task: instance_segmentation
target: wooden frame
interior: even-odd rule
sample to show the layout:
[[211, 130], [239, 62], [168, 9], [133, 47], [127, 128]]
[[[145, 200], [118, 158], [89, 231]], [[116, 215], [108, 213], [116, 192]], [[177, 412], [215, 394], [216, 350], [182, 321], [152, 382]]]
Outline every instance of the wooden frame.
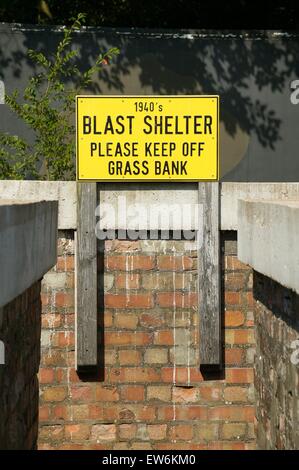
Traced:
[[76, 369], [93, 367], [97, 366], [98, 350], [97, 340], [98, 336], [97, 315], [97, 241], [95, 231], [96, 218], [95, 217], [95, 211], [97, 203], [96, 183], [77, 183], [77, 226], [76, 249]]
[[220, 298], [221, 288], [220, 265], [220, 186], [218, 182], [202, 182], [198, 184], [199, 204], [203, 204], [203, 227], [199, 226], [199, 230], [203, 229], [202, 236], [202, 246], [199, 246], [198, 255], [198, 285], [199, 299], [200, 357], [200, 367], [210, 366], [215, 367], [221, 367], [222, 360], [221, 341], [221, 303]]

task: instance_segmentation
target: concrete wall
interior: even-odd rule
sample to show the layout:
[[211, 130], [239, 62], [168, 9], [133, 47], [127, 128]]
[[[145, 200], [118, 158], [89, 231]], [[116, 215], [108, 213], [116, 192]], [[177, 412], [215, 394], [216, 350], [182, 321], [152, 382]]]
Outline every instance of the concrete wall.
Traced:
[[239, 200], [238, 223], [238, 248], [239, 258], [245, 263], [250, 265], [257, 271], [273, 279], [283, 285], [299, 293], [299, 218], [299, 201], [251, 201]]
[[0, 199], [18, 200], [23, 202], [30, 201], [59, 201], [58, 212], [58, 227], [61, 229], [65, 229], [76, 228], [76, 182], [58, 181], [26, 181], [0, 180]]
[[1, 267], [0, 274], [0, 307], [6, 304], [15, 298], [37, 281], [55, 264], [56, 260], [57, 218], [57, 202], [51, 201], [25, 203], [15, 200], [2, 200], [0, 202], [0, 263]]
[[[58, 217], [58, 226], [59, 230], [76, 229], [77, 224], [76, 215], [76, 183], [60, 181], [51, 182], [43, 181], [0, 181], [0, 198], [38, 201], [43, 200], [59, 200]], [[99, 189], [99, 202], [109, 203], [116, 206], [118, 196], [126, 196], [130, 202], [138, 202], [146, 205], [158, 203], [181, 204], [187, 203], [196, 204], [198, 200], [196, 183], [181, 183], [141, 184], [127, 183], [116, 184], [98, 183]], [[238, 222], [238, 199], [263, 200], [299, 200], [299, 183], [221, 183], [221, 230], [237, 230]], [[103, 227], [109, 227], [109, 217]]]

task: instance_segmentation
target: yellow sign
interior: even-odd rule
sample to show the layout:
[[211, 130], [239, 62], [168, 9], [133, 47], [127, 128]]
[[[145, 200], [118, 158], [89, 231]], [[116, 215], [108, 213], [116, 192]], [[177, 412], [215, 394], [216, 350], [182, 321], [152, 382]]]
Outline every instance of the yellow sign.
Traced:
[[185, 181], [218, 180], [219, 140], [219, 97], [198, 95], [178, 96], [77, 96], [77, 181]]

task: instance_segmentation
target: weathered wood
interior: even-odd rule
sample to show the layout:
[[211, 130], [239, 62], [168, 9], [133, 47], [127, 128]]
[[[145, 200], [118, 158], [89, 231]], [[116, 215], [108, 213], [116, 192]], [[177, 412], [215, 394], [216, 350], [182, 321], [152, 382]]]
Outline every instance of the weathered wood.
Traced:
[[96, 183], [77, 183], [77, 231], [76, 254], [76, 368], [78, 369], [97, 365], [97, 241], [95, 233], [95, 212], [97, 200], [96, 195]]
[[221, 287], [220, 274], [220, 230], [219, 226], [220, 216], [219, 191], [219, 182], [200, 182], [198, 186], [199, 204], [203, 204], [203, 227], [200, 222], [199, 230], [203, 229], [202, 236], [202, 247], [199, 242], [198, 259], [198, 273], [200, 328], [200, 366], [221, 366], [221, 312], [220, 291]]

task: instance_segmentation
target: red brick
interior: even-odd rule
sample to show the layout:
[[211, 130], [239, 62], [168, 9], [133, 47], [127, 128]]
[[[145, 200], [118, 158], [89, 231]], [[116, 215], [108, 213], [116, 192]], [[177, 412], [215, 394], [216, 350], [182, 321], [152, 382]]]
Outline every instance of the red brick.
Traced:
[[227, 369], [226, 372], [226, 382], [229, 383], [253, 383], [253, 369], [251, 368], [240, 368], [236, 369]]
[[116, 387], [106, 387], [99, 384], [96, 384], [96, 400], [100, 401], [101, 402], [109, 402], [118, 401], [119, 399], [119, 395], [118, 391]]
[[240, 272], [232, 272], [230, 273], [226, 273], [224, 277], [225, 289], [237, 291], [245, 288], [246, 286], [246, 282], [247, 278], [246, 273]]
[[74, 271], [74, 256], [66, 256], [65, 261], [66, 272], [67, 271]]
[[239, 306], [241, 303], [241, 294], [238, 292], [227, 292], [226, 290], [225, 295], [225, 304], [230, 305], [234, 305]]
[[51, 299], [50, 295], [45, 293], [41, 293], [41, 302], [43, 306], [47, 306], [48, 305], [51, 303]]
[[239, 270], [250, 270], [250, 269], [247, 265], [243, 263], [235, 256], [231, 255], [226, 255], [228, 256], [225, 256], [226, 263], [225, 264], [225, 269], [230, 270], [236, 271]]
[[219, 407], [211, 408], [209, 410], [209, 420], [215, 420], [244, 421], [253, 422], [254, 414], [254, 406], [220, 406]]
[[127, 252], [136, 251], [140, 249], [140, 241], [118, 240], [106, 240], [105, 243], [105, 252], [115, 251], [118, 252]]
[[75, 314], [73, 313], [69, 313], [68, 311], [67, 315], [64, 316], [64, 324], [65, 328], [74, 329], [75, 323]]
[[108, 270], [127, 271], [140, 270], [145, 271], [153, 269], [155, 266], [155, 259], [153, 256], [141, 255], [117, 255], [115, 256], [111, 255], [107, 255], [106, 260], [106, 266]]
[[213, 402], [222, 400], [222, 386], [212, 385], [210, 386], [201, 386], [199, 389], [200, 396], [201, 400], [209, 401]]
[[174, 338], [173, 335], [173, 331], [170, 329], [166, 330], [164, 330], [156, 331], [154, 334], [154, 344], [157, 345], [173, 345]]
[[224, 391], [224, 398], [226, 401], [235, 402], [246, 402], [248, 398], [248, 388], [246, 387], [241, 387], [235, 386], [233, 387], [226, 387]]
[[112, 441], [116, 439], [116, 425], [114, 424], [98, 424], [92, 426], [91, 435], [91, 439], [97, 441], [104, 441], [102, 442]]
[[105, 306], [109, 308], [153, 308], [153, 298], [151, 293], [141, 294], [131, 294], [125, 295], [127, 294], [105, 294]]
[[125, 273], [120, 273], [116, 275], [116, 287], [119, 289], [138, 289], [140, 286], [140, 275], [136, 273], [129, 273], [123, 274]]
[[94, 390], [93, 390], [92, 386], [71, 386], [71, 399], [74, 401], [83, 401], [81, 402], [89, 401], [93, 398], [93, 394]]
[[229, 348], [231, 349], [226, 348], [225, 351], [225, 363], [230, 365], [232, 364], [239, 365], [243, 363], [244, 361], [244, 350], [239, 348]]
[[240, 442], [235, 442], [231, 441], [227, 442], [219, 441], [215, 441], [208, 444], [208, 449], [211, 450], [244, 450], [245, 448], [245, 444]]
[[104, 324], [105, 328], [111, 328], [113, 325], [113, 313], [109, 311], [106, 310], [104, 314]]
[[39, 407], [39, 421], [43, 422], [44, 421], [48, 421], [50, 417], [50, 407], [48, 405], [44, 405]]
[[61, 420], [65, 420], [67, 419], [68, 409], [65, 405], [55, 405], [52, 410], [52, 414], [56, 421], [58, 419]]
[[57, 307], [73, 307], [74, 305], [74, 294], [72, 293], [61, 292], [57, 292], [55, 295], [55, 303]]
[[186, 417], [185, 419], [192, 420], [207, 420], [208, 416], [208, 408], [203, 406], [196, 406], [194, 405], [190, 406], [190, 404], [186, 409], [185, 411]]
[[192, 425], [182, 424], [180, 425], [171, 426], [170, 433], [171, 439], [174, 440], [192, 440], [193, 434], [193, 430]]
[[140, 385], [125, 385], [121, 387], [120, 396], [121, 394], [121, 400], [124, 401], [133, 401], [131, 402], [138, 401], [143, 401], [145, 398], [145, 393], [144, 386]]
[[162, 382], [168, 382], [187, 385], [190, 377], [191, 383], [196, 382], [202, 382], [203, 378], [200, 372], [196, 368], [180, 367], [175, 367], [175, 373], [173, 367], [162, 367], [161, 372]]
[[188, 270], [192, 269], [193, 263], [193, 259], [190, 257], [182, 255], [175, 255], [177, 256], [169, 255], [160, 255], [162, 256], [158, 256], [157, 260], [158, 264], [158, 268], [159, 270], [170, 271], [177, 271]]
[[76, 443], [70, 443], [69, 441], [69, 443], [61, 445], [60, 445], [57, 447], [55, 447], [55, 450], [61, 451], [72, 450], [83, 450], [84, 446], [82, 444]]
[[225, 340], [226, 344], [243, 344], [241, 345], [250, 344], [254, 344], [254, 330], [252, 329], [227, 329], [225, 332]]
[[122, 331], [116, 332], [117, 331], [109, 332], [107, 331], [105, 334], [105, 344], [108, 345], [133, 345], [131, 346], [138, 345], [146, 345], [150, 344], [152, 340], [150, 333], [140, 332], [141, 331], [129, 332]]
[[249, 307], [253, 307], [254, 305], [254, 299], [253, 294], [252, 292], [248, 292], [247, 294], [246, 292], [246, 298], [247, 304]]
[[162, 401], [167, 402], [171, 401], [171, 386], [160, 385], [156, 385], [154, 386], [148, 386], [147, 389], [147, 400]]
[[88, 404], [73, 404], [69, 406], [68, 410], [69, 418], [75, 423], [89, 419], [89, 408]]
[[234, 439], [244, 439], [246, 431], [246, 428], [247, 424], [245, 423], [226, 423], [222, 425], [221, 430], [221, 434], [223, 438], [223, 439], [227, 440]]
[[177, 406], [178, 405], [174, 404], [170, 406], [164, 405], [166, 406], [161, 406], [161, 405], [157, 408], [158, 414], [158, 419], [164, 421], [170, 421], [178, 418], [177, 413]]
[[190, 375], [190, 379], [192, 383], [202, 382], [204, 379], [202, 374], [200, 370], [196, 367], [190, 367], [190, 372], [189, 370]]
[[141, 359], [141, 352], [137, 350], [131, 349], [127, 349], [129, 350], [120, 350], [119, 353], [119, 361], [120, 365], [140, 365]]
[[52, 368], [40, 368], [39, 371], [39, 382], [42, 384], [48, 383], [52, 383], [54, 380], [54, 369]]
[[164, 322], [163, 323], [163, 318], [155, 313], [151, 314], [142, 314], [140, 317], [140, 325], [145, 328], [158, 327], [162, 326]]
[[195, 445], [190, 443], [183, 443], [181, 442], [177, 443], [171, 442], [173, 443], [162, 442], [164, 443], [159, 443], [155, 444], [155, 450], [188, 450], [193, 449]]
[[117, 313], [115, 317], [115, 327], [121, 329], [129, 329], [134, 330], [137, 328], [138, 320], [138, 315], [131, 313], [128, 314], [124, 313]]
[[89, 407], [89, 418], [91, 419], [98, 420], [103, 419], [103, 407], [102, 405], [90, 404]]
[[160, 376], [158, 372], [158, 371], [153, 368], [138, 368], [132, 367], [134, 368], [128, 368], [124, 369], [125, 381], [128, 382], [143, 382], [141, 383], [150, 382], [156, 382], [160, 381]]
[[74, 346], [75, 344], [75, 336], [73, 331], [62, 331], [58, 332], [53, 333], [51, 342], [54, 347], [57, 346], [63, 348], [69, 346]]
[[174, 387], [173, 389], [172, 398], [173, 402], [182, 403], [196, 402], [198, 399], [198, 389], [193, 387], [189, 388], [179, 387]]
[[64, 272], [66, 269], [65, 256], [59, 256], [57, 257], [56, 270], [58, 272]]
[[79, 440], [80, 441], [88, 440], [90, 435], [90, 426], [86, 424], [68, 424], [66, 425], [65, 426], [65, 435], [66, 439], [73, 441]]
[[231, 310], [227, 310], [225, 313], [225, 327], [237, 327], [243, 325], [245, 320], [244, 315], [241, 311], [235, 310], [237, 311]]
[[147, 427], [149, 438], [152, 440], [162, 440], [166, 438], [167, 426], [166, 424], [151, 424], [147, 426]]
[[42, 328], [48, 329], [49, 328], [59, 328], [61, 325], [61, 315], [57, 313], [53, 314], [49, 313], [45, 314], [43, 314], [41, 318], [42, 318]]
[[42, 365], [55, 367], [58, 366], [68, 366], [67, 355], [65, 351], [57, 350], [47, 350], [49, 351], [43, 353], [42, 358], [42, 362], [41, 360]]
[[60, 386], [50, 386], [50, 387], [43, 390], [42, 397], [43, 400], [49, 402], [55, 402], [62, 401], [66, 398], [67, 394], [67, 390], [66, 387]]
[[198, 293], [194, 292], [183, 294], [179, 292], [166, 292], [162, 293], [157, 293], [157, 304], [161, 307], [165, 307], [169, 308], [172, 307], [185, 308], [196, 307], [198, 304]]
[[81, 381], [76, 370], [74, 368], [70, 368], [69, 367], [68, 372], [69, 381], [72, 382], [78, 383], [81, 382]]
[[137, 429], [137, 425], [135, 424], [120, 424], [119, 427], [119, 435], [120, 439], [124, 439], [127, 440], [133, 439], [136, 435]]
[[62, 440], [64, 435], [64, 427], [61, 425], [53, 425], [49, 426], [42, 426], [39, 432], [39, 436], [40, 440], [48, 440], [52, 441], [57, 442]]

